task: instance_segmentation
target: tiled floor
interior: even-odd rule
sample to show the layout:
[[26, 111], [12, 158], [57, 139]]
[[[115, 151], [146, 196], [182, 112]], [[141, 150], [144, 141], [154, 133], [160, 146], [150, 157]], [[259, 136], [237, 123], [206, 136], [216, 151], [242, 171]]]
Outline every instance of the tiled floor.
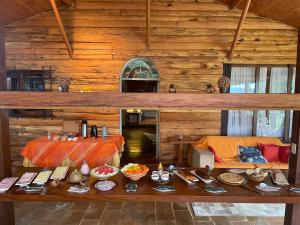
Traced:
[[253, 204], [235, 203], [231, 204], [211, 203], [200, 203], [194, 202], [196, 203], [192, 203], [192, 205], [193, 211], [195, 215], [208, 216], [251, 216], [272, 217], [276, 217], [280, 216], [283, 217], [285, 213], [285, 204]]
[[27, 202], [23, 203], [15, 203], [16, 225], [43, 225], [47, 224], [56, 225], [283, 225], [283, 217], [255, 217], [233, 216], [229, 217], [221, 216], [216, 217], [210, 216], [193, 216], [190, 210], [190, 204], [168, 203], [136, 202], [120, 202], [74, 203], [55, 203], [51, 202], [45, 203], [36, 203]]

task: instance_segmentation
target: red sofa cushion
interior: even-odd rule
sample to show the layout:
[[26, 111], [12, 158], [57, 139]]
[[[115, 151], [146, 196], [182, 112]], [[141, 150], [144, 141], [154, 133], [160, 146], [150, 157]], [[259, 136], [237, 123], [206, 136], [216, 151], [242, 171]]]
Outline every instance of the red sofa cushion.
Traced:
[[209, 151], [213, 153], [214, 155], [214, 157], [215, 161], [221, 163], [222, 162], [222, 158], [221, 158], [213, 147], [209, 146], [208, 147]]
[[269, 162], [278, 162], [280, 161], [279, 156], [279, 147], [278, 145], [270, 144], [259, 144], [259, 148], [261, 151], [263, 155], [267, 160]]
[[288, 163], [289, 157], [290, 147], [288, 146], [279, 146], [279, 159], [281, 162]]

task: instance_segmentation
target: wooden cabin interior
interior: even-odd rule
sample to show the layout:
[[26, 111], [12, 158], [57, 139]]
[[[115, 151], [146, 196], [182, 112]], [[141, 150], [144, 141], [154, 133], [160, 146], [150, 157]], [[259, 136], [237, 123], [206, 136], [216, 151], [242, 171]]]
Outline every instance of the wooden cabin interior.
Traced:
[[[116, 0], [0, 0], [0, 178], [7, 177], [24, 165], [24, 150], [29, 142], [51, 135], [64, 134], [66, 121], [80, 122], [86, 119], [90, 131], [92, 125], [98, 126], [99, 137], [105, 126], [109, 135], [118, 135], [124, 138], [124, 150], [117, 164], [123, 165], [132, 162], [156, 165], [158, 163], [188, 166], [197, 157], [191, 149], [198, 141], [210, 136], [225, 137], [272, 137], [280, 140], [282, 145], [291, 145], [289, 161], [271, 168], [288, 170], [288, 181], [294, 184], [299, 183], [300, 161], [298, 153], [299, 148], [300, 104], [299, 98], [300, 86], [300, 49], [299, 45], [300, 5], [297, 0]], [[297, 218], [300, 208], [300, 198], [288, 195], [272, 202], [287, 203], [284, 225], [299, 225]], [[0, 217], [6, 225], [13, 225], [13, 195], [0, 197]], [[218, 87], [218, 81], [221, 76], [228, 77], [232, 83], [225, 94]], [[66, 77], [71, 79], [67, 94], [60, 92], [60, 81]], [[231, 162], [221, 165], [216, 163], [216, 168], [236, 168]], [[265, 202], [257, 198], [245, 198], [247, 202]], [[235, 201], [224, 198], [222, 202]], [[159, 202], [160, 197], [152, 198]], [[213, 202], [208, 198], [203, 201]], [[21, 201], [27, 199], [19, 196]], [[266, 197], [266, 202], [272, 201]]]

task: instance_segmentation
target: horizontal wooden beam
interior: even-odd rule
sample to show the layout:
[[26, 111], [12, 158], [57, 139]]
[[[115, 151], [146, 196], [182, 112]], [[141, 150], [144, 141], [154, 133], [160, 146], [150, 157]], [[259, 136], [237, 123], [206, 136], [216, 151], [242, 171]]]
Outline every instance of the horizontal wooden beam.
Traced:
[[130, 93], [108, 92], [96, 92], [86, 93], [72, 92], [68, 93], [60, 92], [8, 92], [2, 91], [0, 94], [0, 109], [20, 109], [24, 108], [33, 109], [62, 109], [87, 107], [106, 108], [116, 108], [121, 109], [130, 108], [153, 109], [192, 110], [214, 109], [218, 110], [235, 109], [245, 110], [249, 109], [253, 110], [258, 109], [270, 110], [274, 109], [281, 110], [300, 110], [300, 94], [211, 94], [189, 93]]

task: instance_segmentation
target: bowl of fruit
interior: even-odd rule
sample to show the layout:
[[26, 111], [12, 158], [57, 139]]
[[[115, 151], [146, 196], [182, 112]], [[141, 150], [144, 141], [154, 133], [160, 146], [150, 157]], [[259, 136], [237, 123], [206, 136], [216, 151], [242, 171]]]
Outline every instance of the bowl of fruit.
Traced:
[[108, 165], [104, 165], [104, 166], [97, 167], [93, 169], [90, 171], [90, 175], [100, 180], [105, 180], [117, 174], [119, 170], [117, 167], [112, 166]]
[[126, 165], [121, 169], [121, 171], [125, 177], [127, 177], [133, 181], [136, 181], [140, 179], [146, 175], [149, 170], [149, 168], [147, 166], [138, 164], [130, 163]]

